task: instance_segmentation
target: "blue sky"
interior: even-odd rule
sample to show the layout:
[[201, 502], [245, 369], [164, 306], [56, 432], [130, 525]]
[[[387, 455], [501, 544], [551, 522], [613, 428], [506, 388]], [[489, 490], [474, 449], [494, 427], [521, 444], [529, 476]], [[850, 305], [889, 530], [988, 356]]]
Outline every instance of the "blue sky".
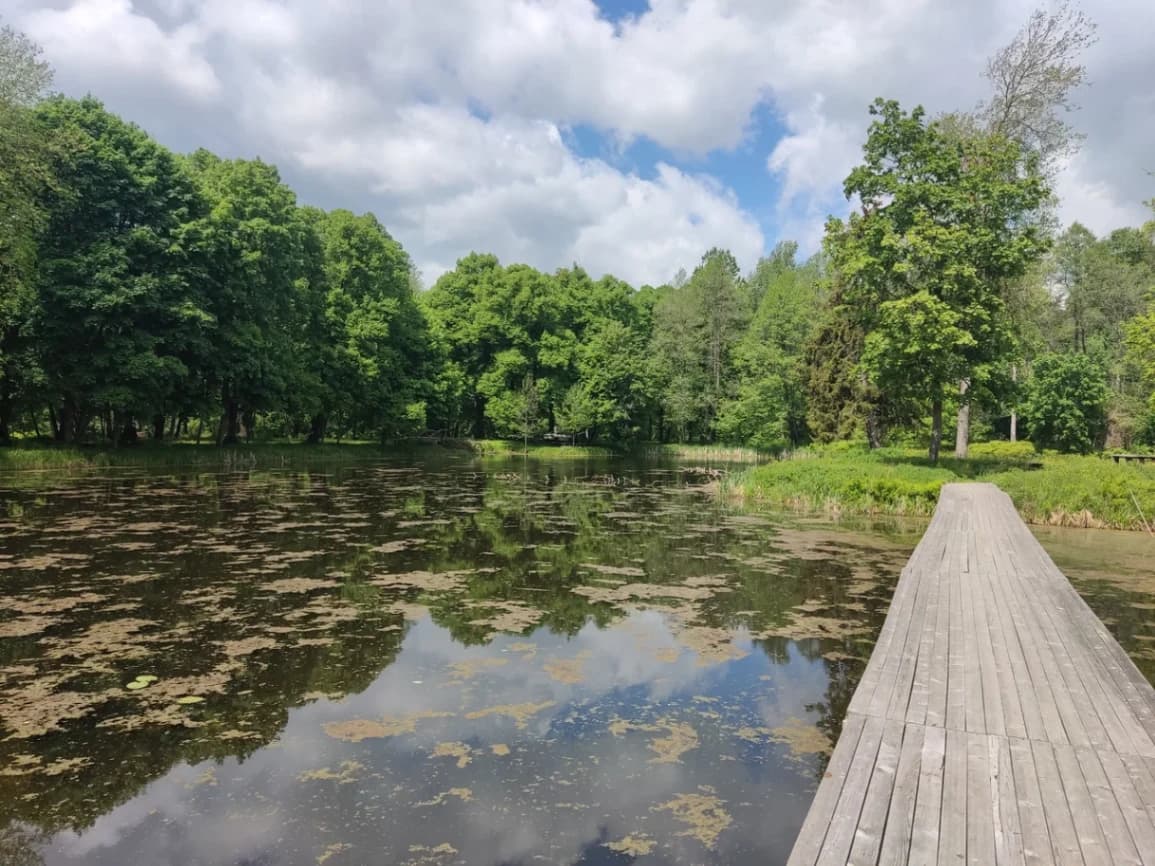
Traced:
[[[826, 216], [847, 212], [840, 183], [860, 157], [871, 99], [883, 95], [936, 112], [972, 107], [985, 96], [984, 60], [1022, 27], [1037, 0], [775, 0], [457, 0], [452, 8], [422, 0], [345, 0], [338, 8], [308, 0], [7, 0], [4, 20], [42, 44], [62, 93], [94, 95], [177, 151], [205, 146], [229, 156], [259, 156], [274, 163], [306, 203], [375, 212], [404, 245], [429, 282], [473, 249], [550, 270], [576, 261], [595, 274], [612, 273], [635, 284], [664, 282], [715, 246], [731, 249], [746, 270], [779, 239], [796, 239], [806, 252], [818, 248]], [[1084, 57], [1092, 85], [1076, 95], [1075, 125], [1086, 135], [1082, 151], [1057, 174], [1061, 221], [1079, 220], [1099, 233], [1149, 217], [1143, 201], [1155, 196], [1150, 145], [1155, 138], [1155, 60], [1147, 30], [1133, 25], [1150, 13], [1148, 0], [1099, 0], [1090, 12], [1099, 26], [1099, 40]]]

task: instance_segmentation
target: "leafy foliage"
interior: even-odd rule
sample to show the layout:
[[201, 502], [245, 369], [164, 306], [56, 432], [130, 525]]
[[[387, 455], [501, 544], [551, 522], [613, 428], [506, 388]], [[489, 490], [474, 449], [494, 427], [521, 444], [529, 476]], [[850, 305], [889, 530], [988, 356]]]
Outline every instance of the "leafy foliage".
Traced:
[[[1008, 360], [1013, 343], [999, 284], [1022, 273], [1045, 250], [1046, 238], [1034, 216], [1048, 194], [1034, 157], [1026, 154], [1018, 143], [999, 136], [957, 138], [927, 120], [921, 107], [906, 114], [896, 102], [879, 99], [870, 110], [874, 117], [864, 149], [864, 162], [850, 173], [844, 187], [847, 197], [857, 197], [863, 209], [844, 222], [833, 218], [827, 226], [827, 250], [845, 282], [845, 300], [868, 335], [861, 366], [883, 391], [931, 406], [934, 420], [930, 453], [937, 460], [943, 402], [961, 378], [979, 384], [989, 377], [991, 368]], [[927, 369], [915, 372], [918, 358]]]
[[1030, 428], [1033, 441], [1040, 447], [1087, 454], [1100, 444], [1106, 427], [1106, 413], [1109, 394], [1103, 369], [1086, 355], [1051, 355], [1041, 356], [1036, 362], [1023, 407], [1023, 415]]

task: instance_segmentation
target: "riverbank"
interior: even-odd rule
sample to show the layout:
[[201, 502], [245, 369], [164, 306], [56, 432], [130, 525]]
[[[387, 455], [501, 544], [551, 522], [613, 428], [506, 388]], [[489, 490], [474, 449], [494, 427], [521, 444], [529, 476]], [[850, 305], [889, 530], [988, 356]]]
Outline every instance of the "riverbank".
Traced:
[[616, 453], [604, 447], [530, 444], [527, 450], [519, 440], [470, 440], [402, 439], [386, 443], [362, 441], [316, 445], [290, 442], [259, 443], [218, 446], [212, 443], [170, 442], [159, 443], [147, 442], [115, 448], [103, 445], [63, 446], [41, 443], [30, 443], [0, 448], [0, 473], [49, 470], [76, 471], [114, 467], [169, 468], [186, 467], [212, 469], [275, 468], [415, 456], [437, 451], [506, 458], [523, 457], [536, 460], [573, 460], [611, 457]]
[[723, 493], [733, 498], [781, 508], [842, 514], [929, 515], [934, 509], [942, 484], [954, 481], [981, 480], [995, 483], [1009, 495], [1028, 524], [1142, 530], [1155, 518], [1155, 465], [1117, 464], [1103, 457], [1048, 454], [1038, 455], [1025, 443], [991, 443], [973, 446], [970, 459], [943, 458], [934, 467], [918, 451], [839, 446], [798, 450], [783, 459], [733, 474], [723, 483]]

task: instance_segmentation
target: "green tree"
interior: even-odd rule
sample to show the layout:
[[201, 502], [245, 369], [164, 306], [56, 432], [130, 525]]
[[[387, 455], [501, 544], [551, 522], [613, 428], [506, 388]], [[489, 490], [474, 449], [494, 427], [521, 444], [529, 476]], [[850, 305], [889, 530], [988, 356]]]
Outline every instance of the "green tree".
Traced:
[[6, 25], [0, 29], [0, 445], [10, 442], [11, 426], [20, 404], [29, 400], [39, 374], [30, 331], [36, 305], [35, 276], [38, 241], [45, 224], [44, 198], [53, 186], [52, 157], [55, 141], [40, 125], [32, 107], [43, 97], [52, 81], [52, 69], [41, 59], [39, 46]]
[[401, 246], [372, 214], [357, 216], [345, 209], [326, 213], [310, 208], [305, 213], [320, 241], [324, 261], [323, 298], [315, 324], [308, 354], [319, 385], [309, 423], [309, 442], [322, 441], [334, 416], [352, 430], [372, 430], [383, 435], [408, 431], [418, 419], [424, 426], [424, 405], [430, 389], [431, 363], [429, 341], [423, 313], [418, 307], [411, 280], [412, 264]]
[[727, 250], [710, 249], [687, 282], [662, 294], [654, 308], [651, 350], [655, 357], [654, 376], [658, 384], [664, 420], [672, 426], [680, 439], [712, 436], [714, 422], [725, 400], [732, 395], [734, 350], [749, 316], [746, 288], [740, 278], [736, 261]]
[[[844, 188], [848, 198], [858, 197], [863, 208], [846, 222], [832, 218], [827, 227], [827, 249], [845, 284], [845, 300], [867, 334], [868, 351], [863, 354], [863, 368], [885, 392], [900, 401], [915, 400], [929, 407], [932, 420], [930, 458], [937, 461], [942, 435], [943, 403], [961, 379], [975, 385], [991, 378], [996, 367], [1006, 362], [1013, 346], [1001, 288], [1004, 281], [1018, 276], [1044, 251], [1047, 238], [1034, 217], [1048, 195], [1035, 158], [1025, 154], [1019, 143], [995, 136], [962, 139], [943, 134], [936, 124], [928, 123], [921, 107], [905, 114], [896, 102], [879, 99], [871, 108], [873, 120], [864, 149], [865, 162], [850, 173]], [[907, 375], [912, 358], [929, 345], [950, 357], [926, 357], [927, 376]], [[937, 335], [918, 331], [919, 326], [944, 328]]]
[[203, 214], [203, 200], [177, 159], [136, 127], [105, 111], [97, 100], [53, 98], [36, 109], [43, 128], [69, 142], [53, 164], [59, 185], [46, 196], [47, 225], [39, 246], [35, 330], [46, 389], [56, 409], [58, 437], [67, 441], [83, 436], [92, 417], [99, 414], [109, 437], [135, 436], [135, 419], [151, 414], [174, 399], [189, 376], [188, 355], [211, 320], [191, 279], [195, 263], [188, 248], [187, 224]]
[[824, 299], [821, 264], [818, 256], [801, 266], [793, 261], [797, 244], [784, 242], [758, 264], [747, 283], [751, 290], [751, 300], [758, 299], [754, 315], [734, 350], [733, 363], [737, 384], [735, 395], [725, 402], [717, 422], [718, 434], [727, 440], [769, 449], [803, 444], [808, 438], [806, 419], [806, 373], [803, 357], [817, 323]]
[[1022, 412], [1036, 446], [1070, 452], [1087, 453], [1099, 446], [1106, 431], [1107, 409], [1109, 393], [1104, 369], [1087, 356], [1079, 354], [1049, 354], [1036, 359], [1028, 386]]
[[283, 407], [297, 390], [316, 392], [315, 384], [307, 380], [307, 363], [296, 348], [320, 291], [312, 284], [324, 274], [317, 257], [321, 254], [307, 217], [297, 208], [295, 193], [282, 182], [275, 167], [259, 160], [225, 160], [201, 149], [186, 161], [211, 209], [195, 228], [197, 240], [209, 261], [204, 275], [215, 326], [212, 341], [212, 358], [206, 365], [205, 378], [218, 391], [223, 412], [221, 435], [223, 443], [238, 442], [243, 420], [246, 435], [252, 437], [258, 411]]

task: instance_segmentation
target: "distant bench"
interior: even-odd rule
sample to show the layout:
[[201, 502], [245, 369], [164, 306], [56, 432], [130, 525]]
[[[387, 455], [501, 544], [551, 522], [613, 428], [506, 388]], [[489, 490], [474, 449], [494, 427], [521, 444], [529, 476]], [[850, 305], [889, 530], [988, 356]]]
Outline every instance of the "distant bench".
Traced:
[[1125, 462], [1133, 460], [1141, 462], [1155, 461], [1155, 454], [1131, 454], [1118, 453], [1110, 455], [1115, 463]]

